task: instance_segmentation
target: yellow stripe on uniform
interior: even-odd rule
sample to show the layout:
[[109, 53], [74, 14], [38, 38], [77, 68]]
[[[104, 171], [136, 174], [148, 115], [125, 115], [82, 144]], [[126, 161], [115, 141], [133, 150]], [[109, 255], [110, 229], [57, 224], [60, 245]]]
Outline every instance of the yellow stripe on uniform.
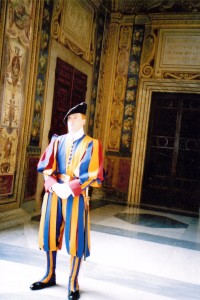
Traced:
[[48, 197], [48, 193], [45, 193], [43, 200], [42, 209], [40, 224], [39, 231], [39, 248], [42, 249], [43, 249], [44, 245], [44, 236], [43, 238], [44, 228], [45, 214], [46, 210]]
[[87, 231], [88, 229], [87, 234], [88, 242], [88, 246], [89, 252], [91, 248], [90, 235], [90, 219], [89, 208], [88, 210], [88, 217], [87, 226], [88, 224], [87, 228], [88, 226]]
[[48, 276], [41, 282], [45, 283], [49, 282], [52, 276], [53, 272], [53, 254], [50, 250], [49, 255], [49, 263], [50, 263]]
[[66, 219], [66, 209], [67, 199], [62, 199], [62, 214], [63, 218], [59, 233], [58, 242], [58, 249], [61, 249], [62, 247], [63, 237], [65, 225]]
[[88, 170], [88, 175], [89, 177], [87, 181], [82, 184], [82, 189], [84, 189], [93, 178], [96, 178], [99, 170], [99, 164], [98, 155], [99, 153], [98, 140], [93, 140], [93, 146], [91, 159]]
[[73, 144], [71, 139], [70, 138], [68, 134], [66, 140], [66, 146], [65, 144], [66, 150], [66, 165], [67, 167], [67, 162], [68, 162], [71, 150], [72, 144]]
[[50, 234], [51, 232], [50, 239], [50, 247], [51, 251], [57, 250], [56, 241], [56, 227], [57, 211], [57, 197], [56, 193], [53, 193], [52, 198], [51, 206], [50, 223]]
[[72, 212], [71, 221], [70, 241], [70, 254], [74, 256], [76, 256], [77, 240], [77, 234], [78, 216], [78, 211], [79, 197], [74, 197], [73, 202]]
[[90, 163], [89, 168], [89, 176], [90, 178], [92, 174], [92, 177], [96, 177], [98, 173], [99, 167], [99, 161], [98, 157], [99, 155], [99, 151], [98, 140], [93, 140], [93, 147], [92, 158], [93, 158]]
[[62, 215], [65, 222], [66, 222], [66, 213], [67, 199], [62, 199]]
[[57, 168], [57, 162], [56, 157], [57, 153], [58, 149], [57, 151], [58, 145], [58, 140], [56, 140], [54, 146], [54, 160], [52, 168], [52, 172], [54, 172]]
[[[70, 285], [70, 290], [73, 291], [74, 291], [74, 284], [76, 280], [77, 282], [77, 278], [78, 272], [80, 270], [76, 270], [78, 269], [78, 265], [80, 258], [71, 256], [70, 261], [70, 274], [71, 272], [70, 276], [71, 274], [70, 278], [71, 276]], [[76, 283], [76, 287], [78, 290], [78, 288], [77, 284], [79, 283]], [[74, 262], [75, 259], [75, 264]]]
[[67, 174], [72, 177], [74, 173], [76, 177], [79, 177], [79, 174], [77, 174], [77, 170], [75, 169], [79, 169], [79, 165], [82, 158], [86, 150], [87, 146], [87, 144], [91, 141], [92, 141], [91, 137], [87, 136], [85, 136], [76, 149], [75, 154], [72, 158], [70, 165], [68, 167]]

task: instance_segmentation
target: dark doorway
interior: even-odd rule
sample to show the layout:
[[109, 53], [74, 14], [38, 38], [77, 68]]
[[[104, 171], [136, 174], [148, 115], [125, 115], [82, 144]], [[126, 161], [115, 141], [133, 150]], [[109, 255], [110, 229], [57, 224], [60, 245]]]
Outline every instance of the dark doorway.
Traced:
[[80, 103], [85, 101], [86, 94], [87, 88], [87, 75], [81, 72], [65, 62], [59, 58], [57, 58], [56, 68], [55, 72], [55, 76], [54, 95], [52, 112], [51, 127], [49, 133], [49, 140], [53, 134], [61, 135], [66, 133], [66, 127], [63, 122], [64, 117], [67, 111], [72, 107]]
[[144, 203], [167, 208], [171, 210], [178, 210], [194, 212], [199, 212], [200, 192], [200, 94], [166, 93], [159, 93], [152, 93], [152, 97], [150, 117], [145, 164], [143, 181], [142, 196], [142, 203]]

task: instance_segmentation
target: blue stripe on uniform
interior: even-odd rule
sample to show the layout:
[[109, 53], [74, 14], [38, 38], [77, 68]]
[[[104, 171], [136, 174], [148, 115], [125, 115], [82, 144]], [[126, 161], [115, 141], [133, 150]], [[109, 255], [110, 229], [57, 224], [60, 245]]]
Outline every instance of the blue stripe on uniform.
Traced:
[[45, 251], [49, 251], [49, 234], [50, 228], [49, 230], [50, 224], [50, 218], [51, 206], [52, 198], [52, 194], [51, 192], [48, 196], [48, 198], [46, 212], [44, 226], [44, 249]]
[[76, 150], [78, 146], [82, 141], [86, 135], [84, 134], [82, 137], [77, 140], [74, 141], [73, 149], [72, 156], [73, 156], [76, 151]]
[[57, 171], [62, 174], [65, 174], [66, 170], [66, 135], [65, 135], [61, 136], [61, 137], [59, 141], [58, 149], [57, 153], [59, 153], [59, 155], [57, 155], [57, 162], [58, 166]]
[[80, 165], [80, 177], [79, 179], [81, 184], [82, 184], [86, 181], [87, 181], [89, 177], [88, 170], [91, 157], [92, 153], [93, 145], [93, 141], [91, 141], [88, 145], [88, 147], [84, 157]]
[[70, 253], [70, 249], [69, 244], [70, 237], [71, 221], [72, 209], [73, 201], [73, 197], [74, 196], [70, 195], [67, 201], [66, 210], [66, 219], [65, 232], [65, 236], [66, 246], [68, 253]]
[[60, 228], [62, 224], [63, 219], [62, 214], [62, 201], [58, 196], [57, 201], [57, 212], [56, 227], [56, 246], [57, 246], [59, 235], [60, 237]]
[[84, 250], [84, 200], [83, 195], [80, 195], [79, 200], [79, 209], [78, 214], [79, 212], [78, 225], [78, 238], [77, 255], [78, 257], [82, 257]]
[[[82, 260], [83, 259], [75, 256], [70, 258], [72, 259], [71, 266], [70, 275], [69, 277], [68, 290], [71, 290], [71, 285], [72, 277], [74, 281], [73, 284], [73, 291], [75, 291], [79, 288], [78, 283], [78, 278], [81, 262]], [[75, 264], [78, 259], [78, 262], [77, 267], [75, 272]]]

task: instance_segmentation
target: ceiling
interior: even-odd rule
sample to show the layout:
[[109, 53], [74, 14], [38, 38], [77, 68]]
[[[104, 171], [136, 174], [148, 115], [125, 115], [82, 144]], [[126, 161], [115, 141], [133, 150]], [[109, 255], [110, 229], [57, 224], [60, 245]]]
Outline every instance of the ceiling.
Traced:
[[124, 14], [130, 15], [131, 14], [138, 14], [161, 13], [195, 13], [200, 12], [200, 0], [102, 0], [103, 4], [108, 8], [110, 12], [118, 12]]

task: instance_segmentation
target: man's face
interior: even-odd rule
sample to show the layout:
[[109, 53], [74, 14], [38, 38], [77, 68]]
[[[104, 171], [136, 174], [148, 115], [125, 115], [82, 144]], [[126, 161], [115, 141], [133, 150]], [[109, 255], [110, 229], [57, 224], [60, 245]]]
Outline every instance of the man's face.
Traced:
[[69, 114], [67, 122], [68, 128], [68, 132], [73, 134], [77, 132], [79, 130], [84, 126], [86, 121], [83, 117], [81, 113], [75, 113], [70, 115]]

